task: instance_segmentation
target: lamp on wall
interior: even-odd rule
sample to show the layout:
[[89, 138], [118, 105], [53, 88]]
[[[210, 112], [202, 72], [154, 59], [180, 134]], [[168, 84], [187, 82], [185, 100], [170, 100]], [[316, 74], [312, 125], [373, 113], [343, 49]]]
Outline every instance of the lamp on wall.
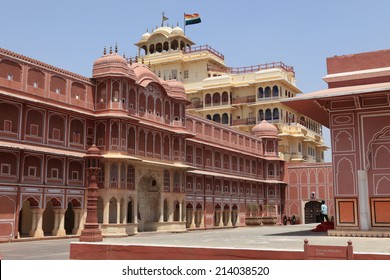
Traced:
[[311, 192], [311, 196], [310, 194], [311, 199], [315, 199], [316, 195], [316, 193], [315, 192]]

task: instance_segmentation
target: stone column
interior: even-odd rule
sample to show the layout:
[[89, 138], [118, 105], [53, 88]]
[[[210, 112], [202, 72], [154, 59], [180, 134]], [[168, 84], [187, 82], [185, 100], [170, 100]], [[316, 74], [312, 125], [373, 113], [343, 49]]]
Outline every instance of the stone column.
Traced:
[[160, 201], [160, 208], [159, 223], [163, 223], [164, 221], [164, 198], [161, 194]]
[[217, 210], [217, 220], [218, 218], [217, 222], [217, 226], [219, 227], [222, 227], [223, 225], [222, 212], [223, 214], [222, 210]]
[[66, 236], [66, 232], [64, 226], [65, 215], [66, 209], [53, 209], [55, 217], [54, 224], [54, 228], [52, 232], [52, 235], [57, 236]]
[[109, 201], [104, 201], [104, 200], [103, 198], [103, 203], [104, 207], [103, 212], [103, 224], [108, 224], [109, 222]]
[[138, 222], [138, 198], [136, 195], [133, 200], [133, 220], [136, 225]]
[[358, 203], [359, 207], [358, 208], [359, 214], [358, 212], [359, 217], [358, 222], [359, 220], [359, 229], [362, 230], [369, 230], [370, 228], [371, 221], [370, 220], [370, 211], [368, 195], [368, 190], [367, 171], [365, 170], [358, 170]]
[[117, 200], [117, 219], [116, 224], [120, 224], [121, 222], [120, 217], [121, 209], [120, 200]]
[[179, 222], [182, 222], [183, 218], [182, 220], [183, 213], [182, 215], [182, 205], [179, 201]]
[[200, 226], [198, 227], [202, 228], [205, 228], [204, 218], [205, 216], [205, 211], [207, 210], [203, 209], [201, 209], [197, 211], [199, 216], [200, 216]]
[[227, 217], [228, 215], [227, 220], [227, 225], [228, 227], [232, 227], [232, 221], [231, 217], [232, 215], [232, 211], [228, 210], [227, 211]]
[[175, 211], [174, 207], [171, 201], [168, 200], [168, 222], [173, 222], [174, 215], [174, 211]]
[[80, 235], [82, 228], [83, 230], [84, 218], [84, 214], [87, 212], [83, 209], [73, 209], [74, 213], [74, 227], [72, 231], [72, 234], [76, 235]]
[[[195, 220], [196, 218], [197, 212], [192, 209], [187, 210], [189, 211], [189, 218], [190, 218], [189, 222], [190, 226], [189, 228], [196, 228]], [[188, 220], [188, 217], [187, 218]]]
[[29, 236], [38, 238], [40, 237], [44, 237], [44, 234], [42, 228], [42, 222], [44, 209], [38, 209], [40, 208], [36, 209], [31, 209], [32, 215], [32, 226], [30, 231], [29, 232]]
[[121, 208], [121, 213], [122, 211], [123, 215], [121, 222], [123, 224], [127, 224], [127, 213], [128, 213], [127, 209], [128, 201], [125, 201]]

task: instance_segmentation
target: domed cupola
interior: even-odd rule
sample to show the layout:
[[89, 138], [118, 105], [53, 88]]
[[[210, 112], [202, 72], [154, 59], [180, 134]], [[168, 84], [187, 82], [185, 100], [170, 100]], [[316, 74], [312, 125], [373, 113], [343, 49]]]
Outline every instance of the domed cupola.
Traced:
[[104, 55], [96, 60], [93, 65], [93, 78], [99, 78], [105, 76], [124, 76], [128, 77], [131, 76], [129, 72], [129, 68], [126, 59], [117, 53], [117, 48], [116, 46], [114, 54], [111, 47], [110, 49], [110, 53], [106, 55], [106, 50], [104, 50]]
[[174, 29], [173, 27], [171, 34], [174, 35], [184, 35], [184, 33], [183, 29], [178, 26], [177, 25]]
[[186, 96], [185, 89], [182, 83], [176, 80], [168, 80], [166, 81], [169, 87], [170, 91], [170, 95], [175, 98], [183, 100], [188, 101], [187, 97]]
[[147, 41], [150, 37], [151, 35], [148, 31], [148, 29], [142, 36], [140, 40], [140, 42], [143, 41], [143, 42]]
[[278, 129], [274, 125], [270, 123], [265, 120], [262, 121], [262, 122], [258, 124], [253, 127], [251, 133], [258, 137], [274, 138], [277, 138], [278, 136]]

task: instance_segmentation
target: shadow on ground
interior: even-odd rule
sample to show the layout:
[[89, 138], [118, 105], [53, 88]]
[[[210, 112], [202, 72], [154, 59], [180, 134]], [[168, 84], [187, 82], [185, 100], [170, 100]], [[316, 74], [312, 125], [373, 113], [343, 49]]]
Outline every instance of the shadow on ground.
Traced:
[[271, 234], [267, 234], [264, 236], [328, 236], [327, 233], [328, 232], [314, 232], [310, 230], [304, 230], [302, 231], [285, 232], [279, 233]]

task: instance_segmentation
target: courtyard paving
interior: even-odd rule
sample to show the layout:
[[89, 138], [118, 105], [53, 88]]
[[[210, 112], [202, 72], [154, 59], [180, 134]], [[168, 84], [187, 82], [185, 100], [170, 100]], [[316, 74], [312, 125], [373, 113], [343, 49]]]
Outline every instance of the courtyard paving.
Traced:
[[[202, 230], [183, 232], [185, 233], [163, 233], [149, 232], [123, 238], [104, 238], [103, 243], [134, 245], [155, 245], [223, 248], [260, 249], [269, 250], [280, 250], [303, 251], [304, 240], [307, 239], [309, 244], [318, 245], [347, 246], [348, 239], [352, 241], [353, 249], [355, 253], [371, 253], [390, 254], [390, 238], [346, 237], [336, 237], [328, 236], [326, 232], [313, 232], [311, 231], [317, 224], [309, 224], [307, 225], [300, 225], [247, 227], [228, 229]], [[0, 255], [3, 260], [64, 260], [69, 259], [69, 248], [71, 242], [78, 242], [78, 238], [67, 238], [63, 239], [46, 239], [30, 241], [27, 238], [16, 242], [0, 243]]]

